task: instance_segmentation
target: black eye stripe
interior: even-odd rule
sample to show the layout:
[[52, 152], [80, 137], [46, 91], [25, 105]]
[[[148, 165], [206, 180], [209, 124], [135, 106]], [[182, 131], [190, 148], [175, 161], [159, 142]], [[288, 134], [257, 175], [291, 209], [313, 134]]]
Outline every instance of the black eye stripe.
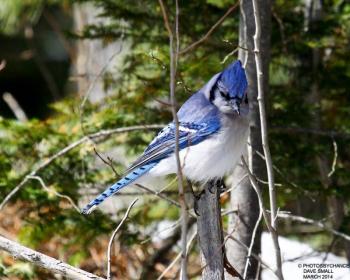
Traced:
[[221, 96], [228, 100], [230, 99], [228, 95], [229, 94], [227, 94], [224, 92], [220, 90], [219, 89], [219, 94], [220, 92]]

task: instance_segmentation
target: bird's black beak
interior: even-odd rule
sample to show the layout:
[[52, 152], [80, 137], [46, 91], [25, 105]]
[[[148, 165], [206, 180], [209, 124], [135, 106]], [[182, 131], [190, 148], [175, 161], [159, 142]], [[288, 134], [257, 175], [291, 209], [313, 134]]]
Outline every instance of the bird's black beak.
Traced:
[[237, 99], [233, 99], [229, 101], [229, 104], [232, 109], [234, 112], [235, 113], [238, 115], [240, 115], [240, 104], [238, 100]]

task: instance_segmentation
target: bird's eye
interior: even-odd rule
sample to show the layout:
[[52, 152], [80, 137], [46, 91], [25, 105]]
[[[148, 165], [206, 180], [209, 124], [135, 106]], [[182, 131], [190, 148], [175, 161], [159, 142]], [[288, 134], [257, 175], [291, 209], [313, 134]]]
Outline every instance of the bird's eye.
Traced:
[[228, 93], [222, 92], [224, 91], [219, 90], [220, 94], [223, 98], [228, 99], [229, 98], [227, 94]]

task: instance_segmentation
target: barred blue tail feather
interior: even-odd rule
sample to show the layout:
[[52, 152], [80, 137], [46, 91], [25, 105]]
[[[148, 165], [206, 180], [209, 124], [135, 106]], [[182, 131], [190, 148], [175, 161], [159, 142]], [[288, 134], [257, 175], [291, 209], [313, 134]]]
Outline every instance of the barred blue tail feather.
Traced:
[[88, 204], [86, 205], [82, 211], [83, 214], [89, 214], [100, 204], [106, 199], [120, 190], [125, 187], [129, 185], [142, 176], [155, 166], [158, 162], [152, 162], [150, 163], [142, 166], [136, 169], [129, 173], [113, 185], [107, 189]]
[[83, 209], [82, 213], [89, 214], [100, 204], [110, 196], [127, 186], [136, 182], [144, 176], [159, 177], [177, 173], [177, 168], [175, 152], [176, 130], [178, 129], [178, 145], [183, 157], [183, 173], [187, 179], [198, 182], [203, 182], [222, 177], [232, 171], [244, 149], [247, 140], [249, 125], [249, 107], [247, 95], [247, 81], [245, 73], [240, 61], [233, 63], [221, 72], [216, 74], [198, 91], [191, 96], [181, 107], [177, 114], [179, 122], [178, 128], [173, 121], [163, 129], [154, 139], [139, 158], [126, 171], [127, 175], [105, 191], [92, 201]]

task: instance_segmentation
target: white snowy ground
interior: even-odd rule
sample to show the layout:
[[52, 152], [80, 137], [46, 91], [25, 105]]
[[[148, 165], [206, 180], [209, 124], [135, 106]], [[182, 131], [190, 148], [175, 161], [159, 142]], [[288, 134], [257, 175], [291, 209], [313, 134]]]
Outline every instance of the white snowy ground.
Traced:
[[[279, 241], [283, 260], [283, 267], [282, 267], [285, 280], [319, 279], [348, 280], [350, 279], [350, 268], [326, 268], [333, 270], [328, 273], [314, 273], [309, 269], [319, 269], [319, 267], [313, 267], [307, 264], [347, 264], [346, 259], [330, 253], [328, 255], [323, 252], [316, 252], [307, 244], [292, 240], [283, 237], [279, 237]], [[268, 233], [264, 232], [262, 235], [262, 239], [261, 243], [262, 247], [262, 260], [268, 264], [273, 263], [274, 255], [272, 254], [273, 250], [273, 246], [271, 238]], [[267, 269], [263, 269], [262, 274], [262, 280], [270, 280], [275, 278], [271, 271]], [[311, 279], [312, 275], [316, 275], [316, 277]], [[303, 270], [308, 269], [307, 272]]]
[[[328, 264], [334, 265], [335, 264], [347, 264], [346, 259], [330, 253], [328, 255], [324, 252], [318, 252], [314, 250], [307, 244], [297, 241], [288, 239], [283, 237], [279, 237], [279, 241], [283, 260], [283, 272], [285, 280], [323, 279], [342, 280], [350, 280], [350, 268], [326, 268], [329, 269], [333, 269], [327, 273], [318, 273], [319, 265]], [[261, 245], [262, 252], [261, 257], [263, 262], [272, 267], [274, 258], [273, 251], [274, 251], [272, 241], [270, 235], [265, 232], [262, 234]], [[176, 223], [169, 221], [163, 221], [156, 224], [157, 232], [152, 237], [152, 242], [159, 242], [171, 235], [172, 232]], [[269, 269], [264, 268], [262, 271], [262, 280], [272, 280], [276, 279], [273, 274]], [[311, 267], [315, 263], [318, 267]], [[316, 274], [311, 270], [315, 268]]]

